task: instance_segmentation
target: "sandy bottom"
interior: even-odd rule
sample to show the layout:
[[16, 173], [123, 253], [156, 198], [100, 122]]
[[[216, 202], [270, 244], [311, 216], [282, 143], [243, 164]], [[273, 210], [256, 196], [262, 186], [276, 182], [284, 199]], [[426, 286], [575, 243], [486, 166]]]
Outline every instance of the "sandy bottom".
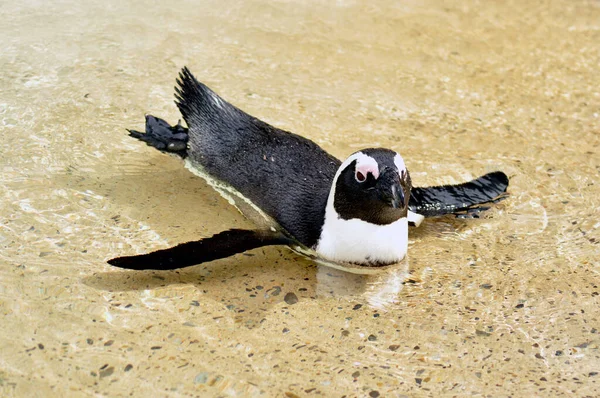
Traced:
[[[303, 1], [209, 1], [176, 5], [107, 0], [103, 2], [3, 2], [0, 53], [0, 395], [24, 397], [103, 396], [325, 396], [329, 397], [448, 396], [600, 396], [599, 310], [600, 259], [600, 2], [581, 0], [490, 2], [460, 1]], [[118, 255], [141, 253], [204, 237], [231, 227], [252, 227], [238, 212], [180, 162], [126, 136], [125, 128], [142, 128], [145, 112], [176, 122], [180, 115], [173, 103], [174, 79], [184, 65], [228, 100], [271, 124], [307, 136], [341, 159], [361, 147], [384, 146], [402, 153], [416, 186], [459, 182], [499, 169], [511, 175], [510, 197], [478, 220], [432, 219], [412, 231], [408, 259], [397, 267], [379, 276], [352, 275], [320, 266], [284, 248], [260, 249], [226, 259], [173, 272], [129, 272], [109, 267], [104, 261]]]

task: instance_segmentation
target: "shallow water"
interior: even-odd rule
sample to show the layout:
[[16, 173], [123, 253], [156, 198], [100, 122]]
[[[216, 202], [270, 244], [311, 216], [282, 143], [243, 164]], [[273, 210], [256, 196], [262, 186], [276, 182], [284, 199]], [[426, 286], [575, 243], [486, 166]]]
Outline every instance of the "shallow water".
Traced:
[[[599, 333], [600, 169], [600, 4], [596, 1], [427, 2], [305, 1], [214, 1], [173, 6], [109, 0], [97, 5], [86, 2], [4, 2], [0, 44], [0, 195], [0, 310], [0, 391], [3, 396], [312, 396], [462, 396], [598, 395], [600, 375]], [[389, 147], [402, 153], [416, 185], [457, 183], [499, 168], [511, 176], [510, 197], [478, 220], [435, 219], [412, 231], [408, 259], [394, 270], [379, 276], [357, 276], [321, 267], [283, 248], [268, 248], [175, 272], [128, 272], [111, 268], [104, 261], [117, 255], [150, 251], [250, 223], [178, 161], [127, 137], [124, 128], [142, 128], [145, 112], [178, 121], [172, 90], [178, 70], [185, 65], [228, 100], [261, 119], [312, 139], [339, 158], [367, 145]]]

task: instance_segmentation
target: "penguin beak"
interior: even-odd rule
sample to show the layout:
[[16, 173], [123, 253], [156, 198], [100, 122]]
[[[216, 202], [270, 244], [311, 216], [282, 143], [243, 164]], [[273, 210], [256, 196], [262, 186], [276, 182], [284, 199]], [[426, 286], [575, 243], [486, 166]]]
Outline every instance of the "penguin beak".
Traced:
[[399, 185], [397, 184], [396, 184], [391, 187], [392, 193], [392, 199], [391, 203], [393, 208], [404, 208], [404, 195]]
[[378, 180], [380, 199], [394, 209], [400, 209], [405, 210], [408, 206], [408, 199], [410, 196], [410, 181], [407, 173], [403, 171], [400, 176], [395, 170], [389, 169], [384, 171]]

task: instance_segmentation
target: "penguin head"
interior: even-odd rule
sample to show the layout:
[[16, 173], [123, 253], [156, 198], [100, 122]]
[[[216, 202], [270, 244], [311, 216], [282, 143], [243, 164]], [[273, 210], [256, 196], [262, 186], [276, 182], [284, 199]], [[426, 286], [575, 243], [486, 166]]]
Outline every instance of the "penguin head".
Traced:
[[375, 225], [387, 225], [407, 216], [411, 185], [410, 176], [401, 156], [392, 150], [380, 148], [363, 149], [351, 155], [342, 163], [336, 175], [330, 196], [334, 210], [340, 218], [345, 220], [356, 219]]
[[408, 219], [410, 215], [408, 209], [411, 187], [410, 177], [402, 158], [398, 153], [388, 149], [365, 149], [353, 154], [345, 160], [336, 172], [326, 206], [324, 223], [315, 249], [319, 256], [334, 262], [351, 263], [369, 267], [391, 264], [400, 261], [405, 257], [408, 247]]

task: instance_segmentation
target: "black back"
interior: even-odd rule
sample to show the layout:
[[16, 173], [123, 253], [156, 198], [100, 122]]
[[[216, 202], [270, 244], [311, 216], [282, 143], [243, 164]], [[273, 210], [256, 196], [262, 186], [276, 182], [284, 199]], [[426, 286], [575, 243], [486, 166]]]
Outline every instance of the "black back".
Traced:
[[272, 217], [301, 243], [309, 247], [316, 244], [321, 232], [328, 195], [336, 172], [341, 163], [310, 140], [276, 128], [251, 116], [225, 101], [206, 86], [195, 79], [186, 67], [179, 76], [177, 92], [177, 104], [188, 126], [188, 159], [201, 165], [212, 176], [232, 186]]

